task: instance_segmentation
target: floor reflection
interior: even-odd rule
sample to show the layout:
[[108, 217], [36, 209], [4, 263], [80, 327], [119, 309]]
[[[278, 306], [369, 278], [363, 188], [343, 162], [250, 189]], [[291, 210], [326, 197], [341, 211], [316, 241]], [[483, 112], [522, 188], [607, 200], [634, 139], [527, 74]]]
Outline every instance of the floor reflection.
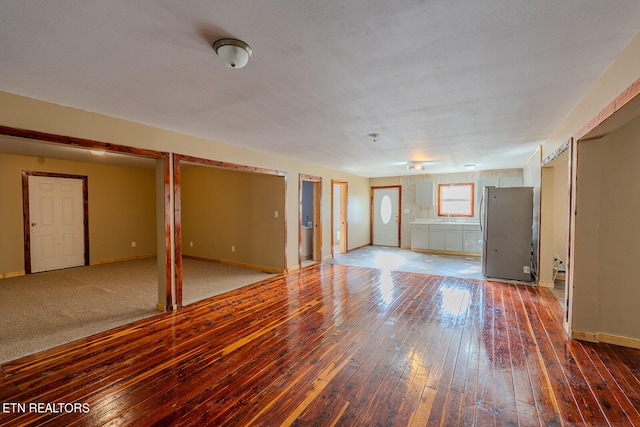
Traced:
[[470, 290], [447, 287], [443, 287], [440, 291], [442, 295], [442, 309], [444, 314], [456, 316], [466, 315], [468, 309], [470, 304], [471, 295], [469, 291]]
[[339, 254], [325, 262], [346, 265], [375, 268], [383, 270], [389, 270], [441, 275], [452, 277], [462, 277], [483, 280], [484, 278], [481, 273], [481, 262], [479, 256], [464, 256], [421, 253], [399, 248], [376, 246], [369, 246], [344, 254]]
[[383, 270], [381, 273], [381, 278], [379, 286], [380, 293], [382, 300], [385, 305], [388, 305], [392, 303], [394, 299], [394, 281], [391, 274], [391, 270]]

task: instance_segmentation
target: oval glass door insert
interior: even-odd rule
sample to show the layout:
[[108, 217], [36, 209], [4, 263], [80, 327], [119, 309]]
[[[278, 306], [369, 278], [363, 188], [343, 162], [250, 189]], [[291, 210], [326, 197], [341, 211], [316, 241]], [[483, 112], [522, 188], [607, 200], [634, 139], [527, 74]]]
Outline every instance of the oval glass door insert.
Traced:
[[384, 224], [388, 224], [391, 218], [392, 212], [392, 204], [389, 195], [384, 195], [381, 201], [380, 211], [381, 217], [381, 219]]

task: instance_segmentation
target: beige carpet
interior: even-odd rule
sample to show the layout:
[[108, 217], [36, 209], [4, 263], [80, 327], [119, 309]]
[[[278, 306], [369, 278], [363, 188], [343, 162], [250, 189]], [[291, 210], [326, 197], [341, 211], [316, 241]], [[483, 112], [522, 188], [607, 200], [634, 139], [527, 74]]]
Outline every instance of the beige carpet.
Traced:
[[[0, 280], [0, 364], [14, 359], [157, 314], [157, 270], [155, 258], [142, 259], [87, 267], [73, 268], [4, 279]], [[267, 273], [219, 264], [185, 259], [183, 263], [183, 301], [185, 305], [273, 276]]]

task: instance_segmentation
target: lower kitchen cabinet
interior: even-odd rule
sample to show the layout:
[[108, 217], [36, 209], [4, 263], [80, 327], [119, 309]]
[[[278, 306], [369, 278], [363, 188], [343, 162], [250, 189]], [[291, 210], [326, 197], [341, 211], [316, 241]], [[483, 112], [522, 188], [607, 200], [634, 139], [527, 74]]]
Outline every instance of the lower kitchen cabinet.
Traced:
[[481, 237], [480, 230], [480, 226], [468, 226], [466, 224], [463, 228], [463, 247], [462, 251], [472, 253], [481, 253], [481, 245], [479, 241]]
[[411, 250], [429, 250], [429, 224], [415, 224], [411, 226]]
[[481, 247], [479, 243], [480, 233], [480, 228], [478, 224], [446, 223], [415, 223], [411, 225], [411, 250], [437, 251], [457, 253], [465, 253], [476, 254], [480, 253]]

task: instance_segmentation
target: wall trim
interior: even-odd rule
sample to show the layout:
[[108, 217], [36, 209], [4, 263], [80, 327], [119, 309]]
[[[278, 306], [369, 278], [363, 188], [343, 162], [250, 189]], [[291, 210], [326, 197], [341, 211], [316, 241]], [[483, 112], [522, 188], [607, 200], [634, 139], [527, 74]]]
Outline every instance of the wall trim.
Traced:
[[178, 307], [175, 305], [166, 306], [165, 304], [157, 303], [156, 305], [156, 309], [161, 312], [163, 312], [177, 310]]
[[600, 342], [622, 346], [627, 347], [633, 348], [640, 349], [640, 339], [637, 339], [609, 334], [599, 333]]
[[106, 264], [118, 262], [130, 261], [133, 260], [150, 258], [158, 256], [155, 253], [153, 254], [144, 254], [125, 257], [92, 261], [90, 264], [90, 266]]
[[20, 270], [22, 271], [10, 272], [4, 273], [0, 273], [0, 279], [4, 279], [14, 277], [24, 276], [26, 274], [24, 270]]
[[348, 253], [357, 250], [362, 249], [366, 247], [373, 246], [370, 244], [365, 244], [360, 246], [359, 246], [348, 250]]
[[640, 339], [625, 337], [611, 334], [601, 333], [594, 333], [579, 331], [572, 331], [571, 336], [574, 339], [596, 343], [603, 343], [638, 349], [640, 349]]
[[262, 271], [268, 273], [281, 274], [285, 273], [283, 269], [265, 266], [227, 261], [203, 257], [182, 254], [182, 258], [186, 258], [201, 261], [220, 264], [225, 265]]
[[569, 138], [561, 145], [555, 150], [551, 153], [543, 160], [542, 159], [541, 166], [543, 167], [550, 163], [553, 160], [569, 149], [572, 143], [572, 138]]
[[597, 333], [590, 333], [588, 332], [576, 331], [575, 330], [571, 332], [571, 338], [573, 339], [590, 342], [596, 343], [600, 343], [599, 338]]

